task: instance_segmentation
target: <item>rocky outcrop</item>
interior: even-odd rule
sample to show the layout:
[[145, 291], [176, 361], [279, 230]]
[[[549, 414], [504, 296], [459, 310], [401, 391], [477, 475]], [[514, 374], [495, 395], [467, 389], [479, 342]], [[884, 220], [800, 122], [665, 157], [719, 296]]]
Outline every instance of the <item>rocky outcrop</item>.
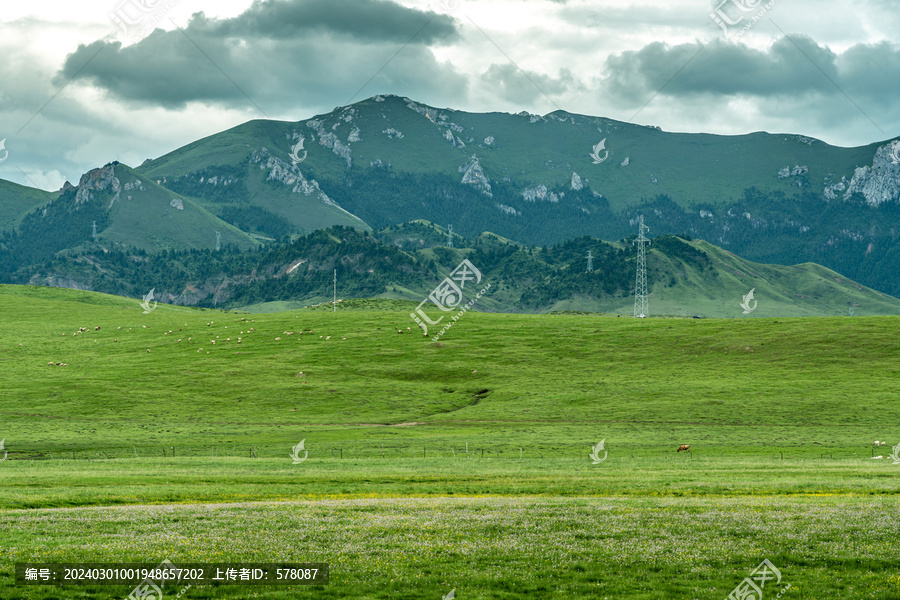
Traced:
[[459, 167], [458, 171], [463, 172], [462, 183], [472, 185], [479, 189], [488, 196], [492, 197], [491, 185], [480, 164], [477, 156], [472, 155], [471, 159], [463, 166]]
[[173, 198], [170, 203], [170, 207], [171, 206], [178, 210], [182, 210], [183, 212], [184, 208], [183, 203], [181, 199]]
[[[333, 153], [345, 160], [348, 169], [352, 167], [352, 159], [350, 147], [341, 142], [337, 135], [331, 132], [326, 132], [323, 121], [315, 119], [307, 121], [306, 125], [318, 134], [318, 140], [321, 145], [332, 150]], [[352, 114], [344, 115], [345, 121], [348, 117], [352, 120]]]
[[273, 156], [264, 146], [251, 153], [250, 163], [259, 165], [260, 170], [269, 170], [265, 181], [277, 181], [291, 188], [291, 193], [296, 193], [308, 196], [315, 195], [324, 204], [341, 208], [320, 189], [318, 183], [314, 180], [307, 180], [296, 165]]
[[449, 141], [454, 147], [465, 148], [465, 144], [458, 136], [454, 136], [452, 131], [448, 128], [445, 132], [443, 137]]
[[579, 191], [583, 189], [583, 183], [581, 177], [577, 173], [573, 171], [571, 179], [571, 183], [570, 185], [571, 189], [575, 191]]
[[624, 167], [629, 165], [630, 163], [630, 157], [626, 157], [619, 165], [620, 167]]
[[892, 152], [894, 148], [893, 144], [887, 144], [878, 148], [873, 158], [872, 167], [866, 166], [856, 168], [853, 176], [843, 196], [843, 200], [848, 200], [855, 193], [861, 194], [870, 206], [876, 206], [885, 202], [894, 201], [900, 201], [900, 161], [895, 163]]
[[502, 204], [497, 204], [496, 206], [500, 211], [513, 216], [517, 216], [521, 213], [514, 208], [510, 206]]
[[522, 195], [525, 200], [530, 202], [543, 201], [548, 201], [552, 203], [559, 203], [559, 196], [553, 192], [549, 191], [545, 185], [541, 184], [540, 185], [523, 189]]
[[535, 123], [539, 121], [547, 121], [542, 116], [535, 114], [528, 113], [527, 111], [522, 111], [515, 116], [523, 117], [528, 119], [531, 124]]
[[779, 171], [777, 175], [779, 179], [785, 179], [791, 177], [807, 174], [808, 172], [808, 166], [805, 165], [801, 166], [797, 165], [792, 169], [788, 166], [783, 168]]
[[79, 183], [75, 203], [76, 207], [79, 205], [95, 199], [94, 192], [101, 192], [109, 190], [113, 191], [115, 195], [111, 203], [118, 200], [121, 189], [120, 181], [115, 176], [115, 163], [111, 163], [101, 168], [94, 169], [81, 176]]
[[381, 132], [392, 138], [398, 139], [402, 139], [404, 137], [403, 133], [398, 130], [394, 128], [389, 128]]
[[847, 183], [846, 177], [842, 177], [840, 181], [826, 184], [823, 192], [826, 199], [830, 200], [834, 200], [836, 197], [836, 192], [844, 192], [847, 187]]
[[408, 98], [402, 98], [406, 103], [408, 108], [424, 116], [431, 121], [435, 123], [439, 120], [445, 121], [449, 118], [437, 109], [421, 105]]

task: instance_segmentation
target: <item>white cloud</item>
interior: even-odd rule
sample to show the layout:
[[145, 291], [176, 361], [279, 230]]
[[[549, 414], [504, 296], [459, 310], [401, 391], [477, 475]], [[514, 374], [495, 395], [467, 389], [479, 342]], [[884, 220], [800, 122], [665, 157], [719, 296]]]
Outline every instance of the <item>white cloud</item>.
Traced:
[[[406, 95], [426, 103], [474, 111], [549, 112], [557, 109], [627, 120], [637, 113], [636, 121], [670, 130], [732, 134], [763, 130], [802, 133], [838, 145], [860, 145], [895, 136], [900, 128], [891, 81], [896, 81], [900, 62], [896, 34], [900, 23], [895, 0], [871, 0], [850, 4], [834, 0], [779, 0], [740, 40], [743, 47], [730, 50], [736, 61], [729, 63], [724, 34], [708, 16], [721, 0], [565, 0], [382, 0], [386, 14], [399, 4], [412, 16], [402, 31], [374, 20], [366, 31], [349, 22], [343, 35], [332, 31], [345, 20], [340, 12], [323, 18], [323, 27], [284, 40], [260, 15], [274, 1], [289, 15], [291, 0], [226, 0], [213, 3], [196, 0], [158, 0], [168, 8], [157, 24], [166, 31], [188, 26], [193, 14], [202, 11], [207, 22], [259, 25], [255, 35], [215, 32], [202, 41], [205, 49], [271, 118], [299, 120], [347, 102], [399, 49], [397, 56], [353, 99], [358, 100], [380, 92]], [[0, 177], [31, 186], [20, 169], [49, 189], [113, 159], [135, 165], [192, 141], [263, 115], [198, 52], [190, 57], [156, 53], [157, 61], [132, 74], [111, 58], [132, 57], [139, 61], [150, 43], [125, 40], [131, 51], [104, 55], [82, 73], [94, 76], [68, 84], [59, 74], [78, 47], [123, 38], [110, 17], [122, 1], [80, 3], [46, 0], [40, 3], [9, 3], [0, 17], [0, 79], [8, 84], [0, 92], [0, 139], [7, 136], [10, 158], [0, 165]], [[404, 48], [423, 11], [450, 6], [457, 36], [448, 36], [445, 12]], [[697, 60], [680, 71], [689, 56], [674, 49], [704, 46]], [[816, 65], [782, 37], [781, 29], [808, 52]], [[168, 77], [177, 89], [154, 88]], [[774, 59], [790, 62], [794, 71], [782, 70]], [[171, 46], [177, 37], [162, 34], [162, 43]], [[252, 6], [256, 17], [239, 20]], [[206, 82], [191, 89], [190, 77]], [[835, 88], [820, 68], [840, 86]]]

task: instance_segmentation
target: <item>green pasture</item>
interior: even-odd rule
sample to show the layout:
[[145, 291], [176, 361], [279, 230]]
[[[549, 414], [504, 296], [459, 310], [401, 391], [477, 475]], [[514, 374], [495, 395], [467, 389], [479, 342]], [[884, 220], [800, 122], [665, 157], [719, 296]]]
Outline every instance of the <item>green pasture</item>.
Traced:
[[[900, 438], [898, 317], [755, 319], [633, 319], [591, 314], [523, 315], [465, 313], [438, 342], [424, 337], [408, 314], [415, 303], [367, 301], [272, 314], [235, 313], [159, 305], [147, 315], [136, 300], [69, 290], [0, 286], [0, 435], [8, 456], [0, 467], [0, 598], [126, 598], [130, 588], [14, 586], [11, 577], [16, 562], [219, 562], [324, 561], [332, 565], [330, 585], [306, 588], [194, 587], [183, 598], [442, 598], [455, 588], [456, 598], [724, 598], [765, 558], [781, 569], [782, 581], [765, 598], [900, 598], [900, 467], [888, 457]], [[588, 452], [603, 439], [603, 462], [593, 465]], [[288, 456], [302, 439], [301, 463]]]

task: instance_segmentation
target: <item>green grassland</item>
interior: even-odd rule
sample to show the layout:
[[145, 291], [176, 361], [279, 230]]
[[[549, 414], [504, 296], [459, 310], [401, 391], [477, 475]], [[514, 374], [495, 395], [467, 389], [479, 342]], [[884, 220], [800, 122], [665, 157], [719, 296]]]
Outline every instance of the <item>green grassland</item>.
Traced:
[[[137, 300], [70, 290], [0, 285], [0, 433], [9, 455], [0, 465], [0, 598], [125, 598], [131, 587], [15, 587], [10, 579], [15, 562], [124, 562], [325, 561], [331, 563], [330, 585], [310, 588], [197, 587], [186, 591], [183, 598], [440, 598], [455, 588], [457, 598], [724, 598], [766, 557], [781, 570], [783, 598], [896, 598], [900, 593], [899, 467], [885, 457], [900, 439], [898, 317], [747, 318], [743, 319], [620, 318], [593, 314], [514, 315], [467, 312], [436, 342], [422, 335], [408, 315], [415, 303], [398, 300], [362, 300], [277, 313], [239, 313], [160, 305], [145, 315]], [[608, 459], [594, 466], [587, 453], [602, 439]], [[288, 453], [302, 439], [309, 458], [294, 465]], [[889, 446], [873, 450], [874, 439], [888, 440]], [[675, 453], [679, 444], [691, 444], [691, 453]]]

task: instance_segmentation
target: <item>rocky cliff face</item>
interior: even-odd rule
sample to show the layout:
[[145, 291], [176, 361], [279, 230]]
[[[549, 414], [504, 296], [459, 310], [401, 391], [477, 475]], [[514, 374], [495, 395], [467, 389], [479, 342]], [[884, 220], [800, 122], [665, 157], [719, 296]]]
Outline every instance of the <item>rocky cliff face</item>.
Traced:
[[85, 203], [96, 198], [92, 192], [102, 192], [108, 190], [112, 190], [115, 194], [111, 204], [119, 199], [121, 188], [120, 182], [115, 175], [115, 163], [111, 163], [101, 168], [94, 169], [84, 174], [80, 179], [75, 202], [76, 206]]
[[252, 153], [250, 157], [250, 163], [259, 165], [259, 170], [268, 170], [267, 181], [277, 181], [291, 188], [291, 192], [308, 196], [314, 195], [324, 204], [335, 207], [349, 214], [332, 199], [320, 189], [317, 180], [307, 180], [303, 175], [298, 166], [273, 156], [266, 147], [261, 147]]
[[872, 167], [866, 166], [856, 168], [853, 176], [843, 197], [846, 201], [855, 193], [861, 194], [869, 205], [876, 206], [885, 202], [900, 201], [900, 161], [897, 157], [899, 142], [895, 141], [878, 148], [873, 159]]
[[477, 156], [473, 155], [466, 165], [459, 167], [459, 171], [463, 173], [462, 183], [472, 185], [479, 189], [487, 196], [493, 197], [490, 181], [484, 173]]

